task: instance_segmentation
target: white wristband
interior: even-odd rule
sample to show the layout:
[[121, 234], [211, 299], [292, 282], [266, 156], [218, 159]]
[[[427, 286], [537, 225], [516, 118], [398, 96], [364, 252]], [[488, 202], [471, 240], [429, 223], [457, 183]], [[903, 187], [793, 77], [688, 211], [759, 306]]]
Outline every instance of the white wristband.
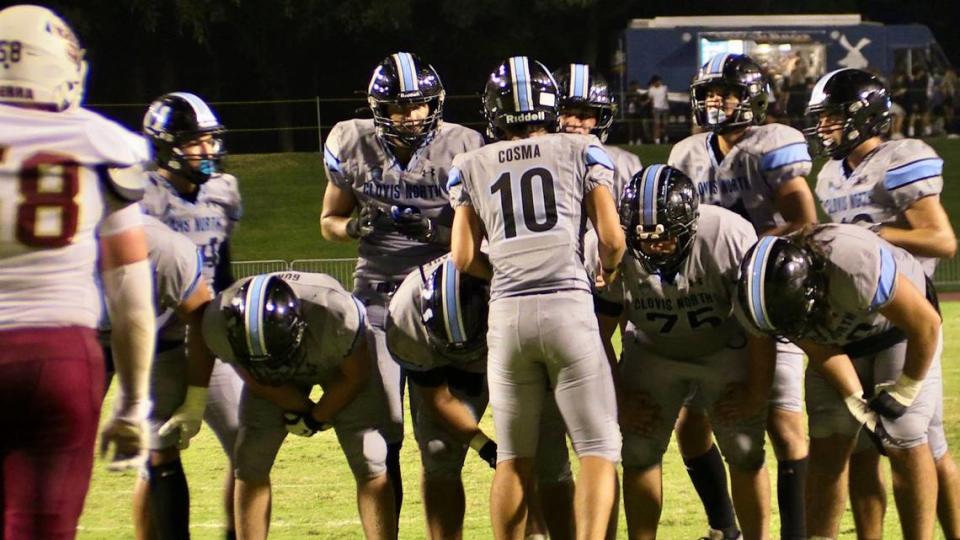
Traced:
[[489, 442], [491, 441], [483, 432], [479, 432], [470, 440], [469, 444], [470, 448], [478, 452]]

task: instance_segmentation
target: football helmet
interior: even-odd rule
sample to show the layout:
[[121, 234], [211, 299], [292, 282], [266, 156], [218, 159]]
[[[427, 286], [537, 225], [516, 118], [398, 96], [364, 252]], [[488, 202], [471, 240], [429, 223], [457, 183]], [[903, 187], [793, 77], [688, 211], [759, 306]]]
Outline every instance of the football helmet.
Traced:
[[550, 133], [558, 130], [558, 90], [557, 85], [550, 72], [542, 63], [524, 56], [515, 56], [504, 61], [491, 72], [486, 83], [483, 98], [483, 113], [488, 122], [487, 135], [492, 139], [503, 139], [508, 129], [515, 131], [519, 128], [543, 127]]
[[[143, 131], [153, 148], [156, 163], [158, 167], [183, 177], [196, 184], [203, 184], [213, 175], [220, 172], [222, 159], [226, 154], [222, 139], [225, 129], [209, 106], [199, 96], [186, 92], [175, 92], [161, 96], [151, 103], [143, 119]], [[212, 150], [198, 157], [189, 157], [182, 151], [185, 145], [207, 135], [212, 136]]]
[[809, 335], [819, 321], [826, 294], [826, 283], [823, 271], [825, 265], [820, 254], [802, 244], [793, 237], [764, 236], [747, 252], [741, 264], [737, 298], [739, 313], [745, 315], [748, 323], [761, 332], [795, 341]]
[[[646, 167], [634, 175], [625, 187], [621, 197], [620, 210], [621, 225], [625, 231], [627, 245], [633, 255], [650, 274], [669, 275], [677, 273], [689, 254], [695, 236], [699, 214], [699, 196], [693, 183], [682, 171], [666, 165], [654, 164]], [[676, 239], [676, 248], [670, 253], [656, 254], [643, 249], [642, 243]]]
[[[722, 133], [763, 122], [766, 116], [770, 90], [759, 65], [747, 56], [736, 54], [718, 54], [713, 57], [700, 68], [690, 87], [691, 106], [695, 123], [705, 129]], [[720, 108], [706, 106], [708, 91], [718, 87], [722, 88], [724, 95], [733, 95], [740, 101], [729, 116], [722, 104]]]
[[87, 68], [83, 50], [73, 31], [59, 16], [49, 9], [33, 5], [17, 5], [0, 10], [0, 96], [0, 103], [38, 105], [51, 108], [57, 112], [79, 107], [83, 98]]
[[[368, 104], [372, 112], [377, 134], [383, 142], [392, 147], [403, 146], [415, 149], [427, 144], [434, 138], [441, 124], [445, 93], [440, 77], [431, 65], [424, 62], [414, 54], [406, 52], [397, 52], [387, 57], [375, 68], [368, 86]], [[398, 123], [391, 120], [388, 108], [391, 105], [409, 105], [412, 104], [427, 104], [429, 108], [426, 118], [418, 120], [411, 120]]]
[[[818, 154], [826, 154], [835, 159], [843, 159], [855, 148], [868, 139], [885, 134], [891, 125], [891, 100], [888, 90], [880, 79], [865, 71], [847, 68], [834, 71], [823, 76], [815, 85], [805, 112], [813, 126], [803, 129], [811, 148]], [[837, 117], [841, 125], [840, 141], [836, 143], [831, 131], [821, 131], [819, 127], [819, 117], [824, 114]]]
[[487, 283], [477, 278], [459, 271], [453, 262], [448, 258], [428, 275], [421, 288], [421, 319], [425, 326], [432, 347], [447, 354], [458, 355], [465, 355], [473, 353], [486, 346], [487, 321], [489, 297], [489, 288]]
[[570, 64], [565, 67], [554, 72], [553, 76], [558, 86], [559, 94], [559, 107], [561, 115], [568, 108], [580, 107], [593, 110], [597, 118], [597, 125], [590, 131], [602, 141], [606, 141], [615, 110], [615, 101], [609, 90], [608, 84], [602, 74], [593, 71], [587, 64]]
[[260, 275], [248, 280], [239, 287], [234, 295], [223, 308], [227, 323], [227, 337], [238, 364], [245, 369], [258, 381], [265, 384], [276, 385], [289, 381], [303, 362], [306, 353], [301, 346], [306, 326], [302, 313], [300, 300], [290, 286], [278, 276]]

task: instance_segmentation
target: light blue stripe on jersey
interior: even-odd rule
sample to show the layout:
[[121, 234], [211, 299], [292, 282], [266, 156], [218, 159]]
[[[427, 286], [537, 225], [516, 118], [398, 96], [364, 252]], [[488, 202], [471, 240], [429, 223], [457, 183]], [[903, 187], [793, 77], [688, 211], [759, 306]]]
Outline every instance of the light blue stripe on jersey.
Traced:
[[643, 213], [643, 225], [654, 225], [656, 212], [656, 198], [658, 179], [663, 165], [656, 164], [649, 166], [642, 178], [643, 185], [642, 186], [643, 199], [642, 203]]
[[604, 149], [595, 145], [589, 145], [586, 151], [586, 166], [599, 165], [611, 170], [614, 170], [614, 165], [611, 159]]
[[247, 303], [245, 307], [248, 347], [251, 356], [256, 357], [266, 356], [266, 347], [264, 339], [262, 321], [262, 312], [266, 286], [269, 280], [269, 276], [260, 275], [253, 278], [249, 286], [247, 297]]
[[890, 300], [894, 290], [897, 272], [897, 266], [893, 255], [889, 248], [881, 244], [880, 247], [880, 274], [877, 289], [871, 303], [871, 309], [880, 308], [887, 304]]
[[799, 142], [780, 147], [765, 154], [761, 157], [760, 164], [761, 170], [766, 171], [772, 170], [792, 164], [800, 162], [810, 162], [811, 158], [809, 153], [807, 144], [804, 142]]
[[515, 77], [515, 82], [518, 101], [519, 111], [527, 111], [531, 110], [530, 100], [528, 94], [530, 90], [526, 67], [527, 61], [527, 57], [512, 57], [513, 68]]
[[324, 145], [324, 160], [329, 170], [336, 172], [341, 173], [343, 172], [340, 163], [339, 159]]
[[196, 288], [202, 275], [202, 271], [204, 264], [202, 253], [198, 248], [196, 251], [196, 268], [194, 278], [181, 296], [181, 301], [183, 301], [190, 297]]
[[926, 158], [906, 164], [890, 170], [886, 174], [884, 181], [884, 185], [887, 190], [893, 190], [921, 180], [942, 175], [943, 164], [943, 160], [938, 158]]
[[399, 64], [401, 68], [401, 75], [403, 86], [402, 91], [412, 91], [416, 90], [416, 83], [414, 63], [410, 54], [408, 53], [401, 52], [396, 55], [399, 61]]
[[574, 67], [574, 85], [573, 83], [574, 93], [573, 97], [577, 97], [586, 98], [586, 78], [587, 74], [585, 65], [575, 64]]
[[770, 248], [778, 238], [767, 236], [760, 240], [754, 253], [749, 269], [748, 296], [749, 294], [748, 308], [750, 312], [750, 317], [757, 325], [760, 330], [767, 331], [774, 330], [767, 314], [764, 296], [764, 283], [765, 271]]
[[452, 188], [461, 184], [462, 180], [461, 173], [458, 168], [454, 167], [449, 170], [448, 175], [447, 188], [448, 190]]
[[464, 331], [458, 307], [459, 303], [458, 292], [459, 294], [459, 274], [452, 260], [447, 259], [444, 264], [443, 283], [444, 291], [443, 295], [445, 323], [452, 343], [462, 343], [464, 341]]

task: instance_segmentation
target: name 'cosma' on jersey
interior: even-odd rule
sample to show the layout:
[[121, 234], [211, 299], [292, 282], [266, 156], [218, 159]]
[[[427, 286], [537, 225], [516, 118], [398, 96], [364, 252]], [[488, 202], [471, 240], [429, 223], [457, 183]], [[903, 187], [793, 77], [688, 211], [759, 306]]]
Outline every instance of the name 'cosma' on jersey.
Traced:
[[540, 147], [536, 144], [529, 144], [503, 149], [498, 152], [498, 159], [500, 163], [537, 158], [541, 156]]

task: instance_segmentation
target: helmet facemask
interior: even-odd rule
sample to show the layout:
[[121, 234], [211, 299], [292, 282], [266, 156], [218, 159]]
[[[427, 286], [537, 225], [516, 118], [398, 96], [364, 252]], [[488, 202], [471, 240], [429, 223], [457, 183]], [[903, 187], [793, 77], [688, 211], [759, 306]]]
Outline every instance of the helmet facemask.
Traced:
[[[368, 103], [373, 114], [374, 122], [377, 130], [377, 134], [384, 143], [393, 148], [402, 147], [414, 150], [430, 143], [435, 137], [442, 120], [444, 94], [442, 90], [438, 95], [393, 101], [380, 100], [368, 95]], [[424, 103], [428, 109], [425, 117], [420, 119], [409, 119], [410, 110]], [[391, 107], [404, 108], [408, 111], [403, 120], [395, 121], [391, 114]]]
[[[806, 115], [812, 126], [805, 128], [803, 132], [814, 155], [827, 155], [833, 159], [844, 159], [860, 144], [873, 137], [883, 135], [888, 131], [892, 119], [889, 109], [889, 98], [885, 98], [888, 103], [886, 107], [878, 110], [869, 106], [870, 104], [864, 100], [837, 104], [812, 104], [807, 107]], [[839, 119], [839, 126], [821, 128], [821, 120], [823, 116]], [[837, 130], [841, 131], [839, 141], [832, 136]]]
[[[720, 133], [725, 133], [763, 122], [766, 116], [767, 97], [760, 83], [749, 85], [732, 84], [718, 80], [706, 79], [692, 83], [690, 90], [694, 121], [702, 128]], [[721, 97], [720, 107], [708, 106], [708, 95], [719, 88]], [[726, 101], [731, 94], [739, 100], [728, 114]]]

